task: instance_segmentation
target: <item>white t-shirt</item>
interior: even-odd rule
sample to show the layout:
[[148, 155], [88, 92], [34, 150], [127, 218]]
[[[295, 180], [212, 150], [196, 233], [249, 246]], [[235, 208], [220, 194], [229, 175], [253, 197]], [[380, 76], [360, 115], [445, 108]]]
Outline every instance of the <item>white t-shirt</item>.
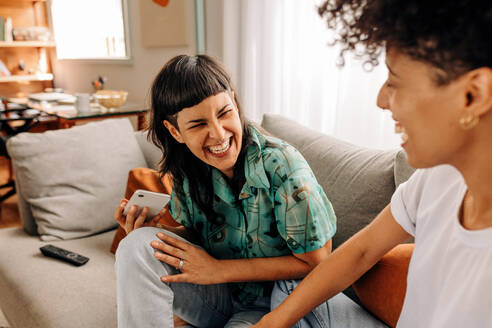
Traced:
[[443, 165], [432, 168], [416, 171], [411, 178], [397, 189], [391, 200], [391, 211], [397, 222], [409, 233], [415, 237], [415, 248], [411, 259], [407, 280], [407, 289], [404, 303], [397, 327], [404, 328], [430, 327], [435, 328], [443, 327], [472, 328], [492, 327], [492, 228], [473, 231], [467, 230], [460, 224], [458, 214], [467, 188], [463, 177], [455, 168], [448, 165]]

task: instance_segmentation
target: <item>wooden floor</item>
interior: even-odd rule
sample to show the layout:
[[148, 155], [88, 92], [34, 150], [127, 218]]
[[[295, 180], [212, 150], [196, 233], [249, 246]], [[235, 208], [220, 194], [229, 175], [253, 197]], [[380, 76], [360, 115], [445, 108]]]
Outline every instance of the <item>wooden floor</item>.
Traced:
[[[9, 198], [1, 203], [0, 204], [0, 228], [12, 227], [20, 225], [20, 218], [17, 203], [17, 194]], [[9, 179], [9, 175], [8, 162], [5, 158], [1, 157], [0, 160], [0, 185], [7, 182]], [[0, 195], [2, 195], [7, 191], [4, 189], [0, 190]]]

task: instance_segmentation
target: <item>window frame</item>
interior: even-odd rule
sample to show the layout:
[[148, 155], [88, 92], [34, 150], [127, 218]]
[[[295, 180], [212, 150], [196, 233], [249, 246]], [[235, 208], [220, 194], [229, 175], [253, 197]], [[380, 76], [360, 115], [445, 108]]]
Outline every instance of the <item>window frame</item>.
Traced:
[[[121, 4], [123, 20], [123, 28], [125, 43], [125, 48], [126, 56], [118, 58], [103, 57], [87, 58], [57, 58], [57, 61], [66, 62], [86, 63], [95, 64], [120, 64], [133, 65], [133, 55], [131, 49], [130, 17], [129, 13], [128, 0], [120, 0]], [[52, 0], [48, 0], [48, 17], [51, 29], [53, 33], [52, 7]]]

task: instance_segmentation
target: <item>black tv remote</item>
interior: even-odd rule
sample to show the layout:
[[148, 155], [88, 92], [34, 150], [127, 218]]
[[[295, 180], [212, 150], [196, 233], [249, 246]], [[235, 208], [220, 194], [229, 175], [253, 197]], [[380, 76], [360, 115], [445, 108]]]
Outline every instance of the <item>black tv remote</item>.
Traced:
[[77, 266], [80, 266], [86, 263], [90, 259], [86, 257], [76, 253], [71, 252], [67, 250], [49, 244], [39, 248], [43, 255], [59, 259]]

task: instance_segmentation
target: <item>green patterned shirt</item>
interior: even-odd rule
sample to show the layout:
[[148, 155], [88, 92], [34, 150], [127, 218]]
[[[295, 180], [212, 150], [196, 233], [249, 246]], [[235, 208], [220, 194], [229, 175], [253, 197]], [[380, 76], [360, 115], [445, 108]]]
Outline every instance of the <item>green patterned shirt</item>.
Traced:
[[[177, 222], [197, 232], [201, 239], [201, 244], [209, 254], [219, 259], [232, 259], [285, 256], [293, 253], [303, 254], [320, 248], [334, 236], [336, 229], [336, 219], [332, 206], [304, 158], [296, 149], [280, 139], [262, 135], [251, 126], [252, 142], [247, 151], [244, 168], [246, 181], [239, 195], [235, 195], [228, 184], [225, 176], [215, 168], [211, 168], [214, 191], [214, 211], [224, 218], [224, 223], [219, 225], [210, 223], [203, 212], [193, 203], [189, 194], [188, 180], [184, 180], [183, 189], [187, 197], [181, 199], [172, 191], [169, 211]], [[252, 303], [257, 297], [269, 293], [265, 283], [246, 282], [231, 284], [235, 296], [242, 303]]]

